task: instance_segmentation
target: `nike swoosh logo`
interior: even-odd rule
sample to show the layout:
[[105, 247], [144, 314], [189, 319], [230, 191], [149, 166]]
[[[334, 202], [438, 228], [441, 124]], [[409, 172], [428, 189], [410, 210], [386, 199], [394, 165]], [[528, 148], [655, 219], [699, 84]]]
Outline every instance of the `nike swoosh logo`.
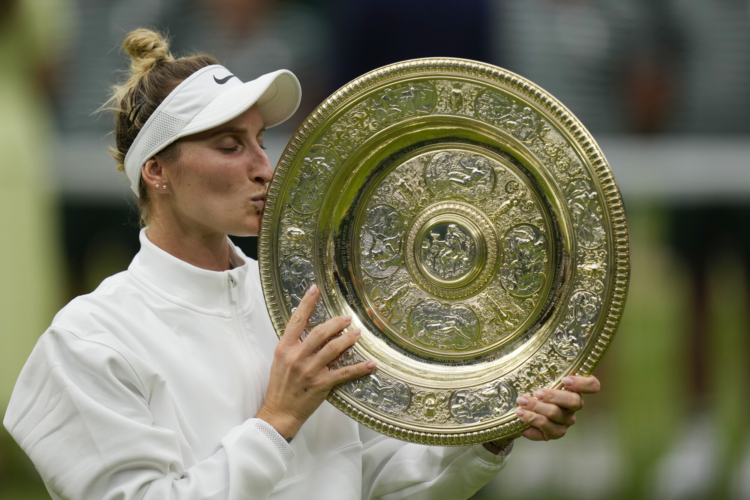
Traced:
[[224, 84], [229, 80], [234, 77], [236, 78], [236, 76], [232, 74], [229, 75], [221, 79], [217, 79], [216, 76], [213, 77], [215, 82], [218, 84], [222, 85]]

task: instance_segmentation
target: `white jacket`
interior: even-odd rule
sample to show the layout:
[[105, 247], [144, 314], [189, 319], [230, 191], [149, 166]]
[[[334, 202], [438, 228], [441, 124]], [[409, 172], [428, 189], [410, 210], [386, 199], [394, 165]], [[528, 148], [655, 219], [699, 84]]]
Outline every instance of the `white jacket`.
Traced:
[[224, 273], [198, 269], [168, 254], [151, 243], [141, 231], [141, 249], [127, 271], [107, 279], [90, 295], [78, 297], [60, 311], [39, 341], [19, 377], [3, 423], [32, 460], [54, 499], [247, 499], [468, 498], [503, 467], [505, 458], [492, 455], [480, 445], [469, 447], [432, 447], [403, 443], [365, 429], [326, 402], [307, 421], [289, 446], [266, 422], [253, 418], [263, 403], [277, 339], [263, 301], [257, 264], [234, 248], [244, 264]]

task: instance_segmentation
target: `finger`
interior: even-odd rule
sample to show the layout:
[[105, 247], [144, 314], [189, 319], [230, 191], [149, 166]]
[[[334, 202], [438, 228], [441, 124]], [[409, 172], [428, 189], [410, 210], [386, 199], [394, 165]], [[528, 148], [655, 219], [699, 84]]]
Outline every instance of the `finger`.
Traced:
[[359, 378], [373, 372], [377, 367], [377, 363], [374, 361], [366, 361], [346, 366], [336, 370], [330, 371], [328, 379], [331, 387], [353, 379]]
[[544, 436], [547, 440], [552, 439], [559, 439], [565, 435], [567, 431], [567, 426], [553, 422], [543, 415], [535, 412], [519, 408], [515, 411], [521, 421], [539, 429], [543, 432]]
[[553, 404], [565, 409], [573, 411], [577, 411], [583, 408], [584, 404], [581, 395], [576, 392], [572, 392], [560, 390], [545, 389], [534, 391], [533, 395], [537, 400]]
[[543, 415], [552, 421], [569, 427], [575, 423], [575, 416], [573, 412], [569, 410], [561, 408], [554, 404], [542, 402], [534, 398], [521, 396], [517, 400], [519, 406], [524, 410], [529, 410]]
[[586, 394], [590, 394], [597, 393], [600, 389], [600, 382], [595, 376], [568, 376], [563, 379], [563, 384], [568, 391]]
[[540, 429], [533, 427], [529, 427], [520, 434], [527, 439], [534, 441], [546, 441], [544, 434]]
[[305, 338], [302, 343], [303, 349], [302, 355], [310, 355], [325, 343], [331, 336], [340, 332], [351, 324], [352, 317], [347, 315], [333, 318], [315, 327]]
[[290, 318], [287, 324], [283, 335], [279, 341], [290, 343], [299, 340], [303, 332], [307, 325], [308, 319], [312, 311], [319, 296], [319, 289], [314, 283], [307, 291], [305, 295]]
[[[318, 364], [322, 367], [339, 357], [340, 354], [355, 344], [359, 339], [361, 331], [359, 328], [355, 328], [332, 340], [325, 345], [316, 356]], [[306, 338], [304, 342], [308, 342]]]

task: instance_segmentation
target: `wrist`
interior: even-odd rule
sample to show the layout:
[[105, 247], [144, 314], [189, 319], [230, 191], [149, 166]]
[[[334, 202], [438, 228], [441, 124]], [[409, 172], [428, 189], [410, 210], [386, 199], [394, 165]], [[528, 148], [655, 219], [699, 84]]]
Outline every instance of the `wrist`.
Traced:
[[298, 419], [284, 413], [271, 410], [264, 405], [254, 417], [264, 421], [272, 427], [289, 443], [296, 434], [297, 434], [301, 426], [301, 424]]
[[512, 448], [512, 440], [505, 439], [486, 443], [483, 444], [484, 448], [492, 454], [497, 456], [502, 455], [506, 456]]

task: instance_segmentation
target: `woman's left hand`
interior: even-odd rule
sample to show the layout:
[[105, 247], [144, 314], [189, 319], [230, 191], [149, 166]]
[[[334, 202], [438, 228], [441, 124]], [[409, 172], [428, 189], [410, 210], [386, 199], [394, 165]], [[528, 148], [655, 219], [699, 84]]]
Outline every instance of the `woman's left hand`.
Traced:
[[563, 379], [565, 390], [559, 390], [547, 389], [535, 391], [533, 397], [528, 395], [522, 396], [517, 399], [519, 406], [516, 412], [520, 420], [532, 426], [522, 432], [522, 436], [533, 441], [544, 441], [561, 438], [565, 435], [568, 428], [576, 422], [575, 412], [583, 408], [583, 400], [580, 394], [592, 394], [598, 392], [601, 384], [595, 376], [570, 376]]

